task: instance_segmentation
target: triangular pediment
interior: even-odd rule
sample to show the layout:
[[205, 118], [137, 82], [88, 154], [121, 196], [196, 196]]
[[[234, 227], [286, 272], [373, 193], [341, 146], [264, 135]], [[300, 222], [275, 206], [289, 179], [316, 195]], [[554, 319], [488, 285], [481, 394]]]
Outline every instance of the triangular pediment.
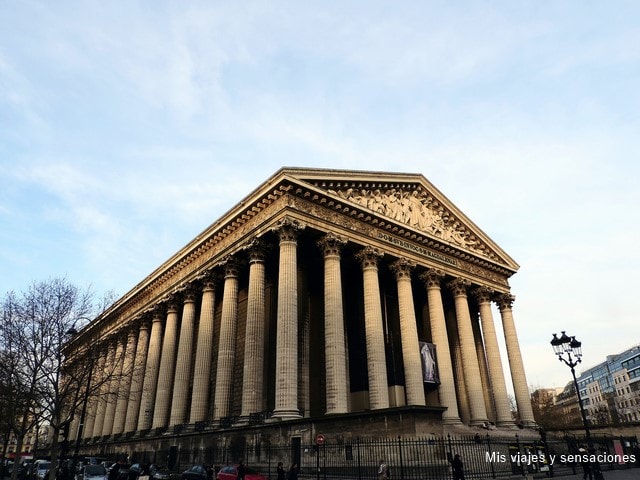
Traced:
[[519, 268], [518, 264], [510, 257], [443, 194], [423, 176], [418, 174], [293, 168], [285, 168], [280, 171], [289, 178], [302, 182], [326, 192], [340, 202], [347, 202], [397, 224], [416, 231], [434, 240], [502, 265], [514, 271]]

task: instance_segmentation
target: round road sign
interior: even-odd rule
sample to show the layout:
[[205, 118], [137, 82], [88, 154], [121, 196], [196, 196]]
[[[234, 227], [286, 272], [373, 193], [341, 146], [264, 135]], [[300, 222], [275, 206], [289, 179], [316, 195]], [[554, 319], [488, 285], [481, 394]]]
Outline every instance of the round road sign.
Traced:
[[319, 445], [323, 445], [325, 442], [325, 436], [322, 434], [320, 433], [316, 435], [316, 444]]

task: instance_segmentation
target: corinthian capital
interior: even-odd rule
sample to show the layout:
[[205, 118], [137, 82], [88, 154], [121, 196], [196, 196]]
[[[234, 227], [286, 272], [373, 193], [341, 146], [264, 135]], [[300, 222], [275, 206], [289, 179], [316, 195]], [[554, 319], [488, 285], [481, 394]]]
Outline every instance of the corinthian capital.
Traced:
[[240, 263], [236, 257], [232, 255], [229, 255], [222, 259], [220, 264], [224, 269], [224, 278], [234, 278], [238, 277], [240, 268]]
[[345, 238], [339, 235], [329, 232], [316, 243], [322, 249], [324, 256], [339, 256], [342, 248], [347, 242]]
[[391, 270], [395, 275], [397, 280], [405, 278], [411, 278], [411, 271], [415, 268], [416, 264], [404, 258], [400, 258], [400, 259], [394, 262], [389, 266]]
[[363, 269], [368, 268], [376, 268], [378, 261], [384, 254], [381, 250], [371, 246], [367, 246], [356, 254], [356, 258], [361, 262]]
[[447, 284], [448, 287], [451, 291], [455, 297], [460, 296], [467, 296], [467, 290], [471, 283], [471, 282], [465, 279], [457, 278]]
[[502, 311], [507, 310], [511, 310], [513, 302], [515, 301], [515, 296], [508, 293], [503, 293], [505, 294], [500, 294], [495, 297], [495, 300], [501, 312]]
[[261, 240], [257, 238], [254, 238], [243, 247], [243, 251], [244, 250], [248, 251], [249, 259], [249, 263], [259, 263], [264, 262], [265, 256], [268, 248], [266, 244]]
[[418, 276], [419, 278], [424, 281], [426, 289], [433, 288], [440, 288], [442, 280], [445, 276], [445, 272], [439, 269], [434, 268], [430, 268]]
[[485, 303], [489, 303], [494, 298], [495, 292], [487, 287], [483, 286], [473, 289], [471, 293], [473, 296], [480, 304]]
[[301, 222], [295, 219], [289, 217], [285, 217], [277, 222], [271, 230], [279, 234], [280, 242], [295, 242], [297, 238], [298, 233], [303, 230], [306, 226]]

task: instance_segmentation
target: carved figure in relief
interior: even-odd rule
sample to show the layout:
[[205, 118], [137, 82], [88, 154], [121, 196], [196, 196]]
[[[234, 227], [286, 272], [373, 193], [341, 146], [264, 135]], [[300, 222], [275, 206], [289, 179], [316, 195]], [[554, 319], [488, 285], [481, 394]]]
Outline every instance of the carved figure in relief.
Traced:
[[398, 209], [398, 200], [395, 189], [390, 189], [386, 195], [386, 199], [384, 195], [383, 197], [386, 208], [385, 214], [391, 218], [396, 219], [396, 213]]
[[426, 207], [422, 203], [419, 197], [417, 191], [413, 191], [408, 199], [408, 208], [409, 212], [408, 219], [408, 223], [412, 226], [417, 226], [422, 229], [425, 228], [424, 219], [426, 215], [425, 213]]
[[469, 247], [476, 246], [477, 242], [467, 240], [465, 233], [457, 221], [450, 224], [442, 207], [437, 211], [429, 205], [428, 200], [423, 197], [418, 190], [408, 191], [392, 188], [385, 191], [378, 189], [373, 190], [348, 188], [344, 190], [327, 190], [332, 194], [398, 221], [431, 233], [445, 241]]

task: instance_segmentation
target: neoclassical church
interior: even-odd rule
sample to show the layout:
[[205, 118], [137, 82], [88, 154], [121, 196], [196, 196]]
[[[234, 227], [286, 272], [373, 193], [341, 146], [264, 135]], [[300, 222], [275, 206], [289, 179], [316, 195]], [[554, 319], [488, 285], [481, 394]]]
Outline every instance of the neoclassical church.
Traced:
[[[89, 446], [159, 444], [168, 437], [171, 444], [189, 445], [228, 435], [262, 435], [284, 443], [293, 437], [309, 443], [319, 431], [329, 437], [415, 435], [444, 432], [450, 426], [464, 428], [480, 426], [515, 427], [508, 400], [507, 381], [512, 384], [522, 427], [535, 426], [513, 315], [513, 298], [508, 281], [519, 265], [421, 174], [298, 168], [283, 168], [265, 181], [79, 333], [70, 348], [91, 342], [97, 363], [92, 375], [99, 376], [107, 364], [120, 361], [124, 375], [103, 385], [101, 393], [87, 403], [84, 416], [75, 415], [69, 437]], [[508, 359], [501, 358], [495, 322], [501, 322]]]

